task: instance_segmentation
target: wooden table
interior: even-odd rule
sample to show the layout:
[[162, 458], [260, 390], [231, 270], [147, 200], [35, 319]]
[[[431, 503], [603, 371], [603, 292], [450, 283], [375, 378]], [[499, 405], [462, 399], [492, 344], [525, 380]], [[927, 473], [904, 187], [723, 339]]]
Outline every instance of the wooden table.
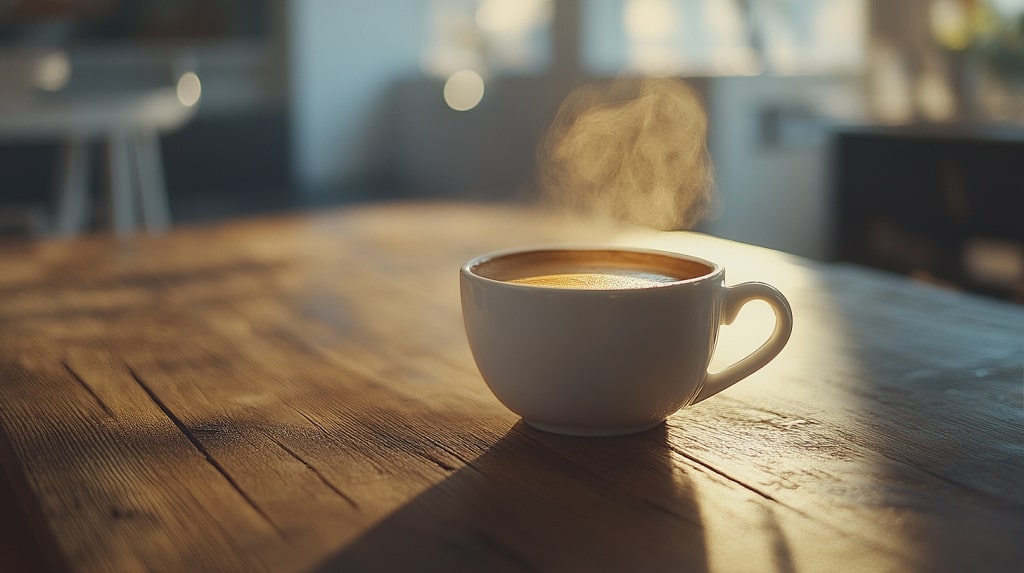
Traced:
[[[58, 570], [91, 571], [1018, 571], [1024, 560], [1024, 311], [1021, 307], [929, 287], [852, 266], [827, 265], [697, 234], [669, 234], [585, 224], [528, 209], [448, 204], [389, 204], [188, 229], [123, 242], [109, 237], [0, 247], [0, 457], [15, 493], [0, 498], [12, 569], [41, 557]], [[563, 437], [531, 430], [499, 404], [474, 368], [460, 321], [457, 268], [472, 255], [497, 248], [562, 241], [589, 241], [680, 250], [725, 262], [728, 284], [755, 278], [773, 283], [790, 296], [797, 321], [793, 338], [777, 360], [742, 383], [640, 435], [604, 439]], [[748, 351], [771, 325], [754, 306], [722, 334], [717, 364]]]

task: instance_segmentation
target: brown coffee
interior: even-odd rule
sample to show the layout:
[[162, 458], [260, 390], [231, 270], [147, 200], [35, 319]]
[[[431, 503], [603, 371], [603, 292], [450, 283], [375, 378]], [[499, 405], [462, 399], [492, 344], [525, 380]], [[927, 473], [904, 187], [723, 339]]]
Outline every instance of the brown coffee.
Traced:
[[716, 270], [711, 265], [685, 257], [653, 252], [607, 249], [541, 249], [504, 254], [474, 263], [470, 271], [485, 278], [513, 284], [572, 290], [637, 290], [704, 277]]
[[608, 290], [649, 288], [680, 280], [679, 278], [656, 273], [621, 269], [612, 269], [605, 271], [571, 272], [539, 275], [523, 277], [509, 280], [510, 283], [542, 287], [589, 290]]

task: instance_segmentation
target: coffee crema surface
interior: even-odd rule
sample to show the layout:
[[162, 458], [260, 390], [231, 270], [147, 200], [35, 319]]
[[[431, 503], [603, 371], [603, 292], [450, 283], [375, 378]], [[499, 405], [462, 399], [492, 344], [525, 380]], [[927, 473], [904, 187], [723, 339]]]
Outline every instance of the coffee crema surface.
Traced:
[[472, 267], [472, 272], [486, 278], [511, 284], [572, 290], [630, 290], [657, 287], [706, 276], [714, 271], [713, 266], [693, 259], [654, 252], [602, 249], [543, 249], [530, 251], [509, 253], [481, 261]]
[[676, 277], [650, 272], [613, 269], [601, 271], [575, 272], [556, 273], [523, 277], [506, 281], [515, 284], [541, 287], [591, 290], [609, 290], [649, 288], [681, 280]]

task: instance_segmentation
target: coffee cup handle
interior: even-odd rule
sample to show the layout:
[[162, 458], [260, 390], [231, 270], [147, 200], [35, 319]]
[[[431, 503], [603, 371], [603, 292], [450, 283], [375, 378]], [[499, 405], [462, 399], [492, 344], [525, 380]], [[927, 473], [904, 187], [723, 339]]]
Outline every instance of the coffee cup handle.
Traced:
[[721, 371], [707, 374], [704, 383], [693, 402], [697, 403], [718, 393], [750, 375], [764, 366], [779, 354], [790, 338], [793, 326], [792, 310], [788, 301], [780, 291], [768, 284], [757, 282], [749, 282], [729, 287], [724, 287], [721, 323], [727, 325], [732, 323], [744, 305], [752, 300], [763, 300], [769, 304], [775, 314], [775, 325], [769, 338], [757, 349], [749, 355]]

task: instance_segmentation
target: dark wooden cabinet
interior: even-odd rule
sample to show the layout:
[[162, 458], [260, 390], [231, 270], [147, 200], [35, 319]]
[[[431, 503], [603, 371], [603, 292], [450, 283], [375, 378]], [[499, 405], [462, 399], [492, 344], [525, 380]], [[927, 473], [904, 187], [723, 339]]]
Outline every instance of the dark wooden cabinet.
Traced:
[[1024, 128], [943, 126], [939, 127], [845, 128], [834, 131], [832, 176], [835, 196], [835, 251], [840, 259], [907, 274], [972, 291], [1024, 301]]

